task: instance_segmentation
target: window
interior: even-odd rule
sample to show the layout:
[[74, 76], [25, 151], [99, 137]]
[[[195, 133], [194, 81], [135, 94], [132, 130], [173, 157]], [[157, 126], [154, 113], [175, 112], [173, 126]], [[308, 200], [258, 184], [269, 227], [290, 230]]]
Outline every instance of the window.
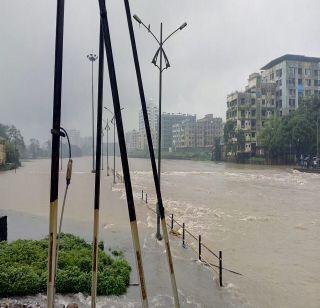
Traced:
[[274, 99], [271, 99], [271, 105], [274, 106], [275, 102], [274, 103]]
[[277, 71], [276, 69], [276, 77], [282, 77], [282, 69], [278, 69]]
[[295, 73], [295, 68], [294, 67], [290, 67], [289, 70], [290, 75], [293, 75], [294, 77]]
[[274, 73], [271, 73], [270, 75], [270, 79], [271, 81], [274, 80]]
[[290, 89], [289, 92], [290, 95], [295, 95], [296, 94], [296, 90], [294, 89]]
[[302, 68], [298, 68], [298, 74], [301, 75], [302, 75]]
[[262, 105], [265, 105], [265, 99], [262, 99]]
[[256, 124], [256, 120], [254, 119], [252, 120], [251, 121], [251, 127], [254, 128], [255, 128]]
[[305, 90], [305, 95], [307, 96], [311, 96], [311, 90]]
[[254, 105], [255, 103], [255, 98], [252, 98], [251, 100], [251, 104]]
[[257, 116], [256, 115], [256, 110], [255, 109], [251, 111], [252, 118], [253, 117]]
[[264, 110], [263, 109], [261, 113], [263, 117], [266, 115], [266, 111]]
[[255, 132], [252, 132], [251, 136], [253, 137], [251, 138], [255, 138], [256, 134]]
[[314, 86], [319, 86], [319, 82], [318, 79], [315, 79], [314, 82]]
[[282, 79], [280, 79], [276, 81], [276, 85], [279, 86], [283, 85], [282, 84]]
[[314, 70], [314, 76], [317, 77], [319, 73], [319, 71], [318, 70]]
[[289, 78], [289, 85], [295, 85], [295, 79], [293, 78]]
[[295, 99], [289, 99], [289, 106], [291, 107], [295, 107]]
[[307, 86], [311, 86], [311, 79], [306, 79], [306, 82]]
[[241, 110], [241, 117], [244, 117], [245, 115], [245, 111], [243, 110]]
[[245, 103], [245, 98], [241, 98], [241, 104], [244, 105]]
[[302, 79], [298, 79], [298, 85], [302, 85]]
[[245, 121], [243, 120], [241, 120], [241, 128], [244, 128], [245, 124]]
[[310, 76], [311, 74], [311, 70], [309, 69], [305, 69], [305, 74], [306, 76]]

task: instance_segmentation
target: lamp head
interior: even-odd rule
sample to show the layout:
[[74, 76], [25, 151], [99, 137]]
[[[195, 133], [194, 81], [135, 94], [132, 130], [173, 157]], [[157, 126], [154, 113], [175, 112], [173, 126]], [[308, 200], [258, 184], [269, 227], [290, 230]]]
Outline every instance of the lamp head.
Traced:
[[136, 15], [133, 15], [133, 17], [140, 25], [142, 23], [141, 19]]
[[178, 28], [181, 30], [187, 26], [187, 23], [185, 22]]

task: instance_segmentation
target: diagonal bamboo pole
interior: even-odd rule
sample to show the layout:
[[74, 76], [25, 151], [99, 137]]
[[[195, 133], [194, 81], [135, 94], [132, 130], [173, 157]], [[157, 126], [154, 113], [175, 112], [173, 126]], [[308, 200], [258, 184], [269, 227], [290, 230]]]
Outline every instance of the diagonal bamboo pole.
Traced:
[[137, 78], [141, 102], [142, 109], [144, 118], [145, 127], [147, 138], [149, 151], [153, 174], [155, 187], [157, 196], [157, 201], [161, 222], [165, 244], [171, 282], [173, 295], [174, 299], [174, 303], [176, 308], [180, 307], [177, 286], [174, 271], [172, 258], [167, 227], [165, 219], [165, 214], [160, 186], [159, 174], [157, 170], [154, 151], [153, 145], [146, 104], [141, 73], [135, 39], [132, 22], [130, 9], [129, 0], [124, 0], [130, 37]]
[[126, 147], [123, 126], [119, 96], [112, 49], [107, 14], [105, 3], [105, 0], [99, 0], [100, 14], [103, 27], [103, 32], [108, 65], [110, 82], [113, 101], [114, 111], [118, 134], [118, 139], [122, 164], [123, 173], [124, 177], [128, 208], [131, 230], [136, 262], [140, 281], [140, 290], [142, 305], [143, 308], [147, 308], [148, 304], [145, 281], [143, 269], [142, 258], [137, 225], [134, 201], [133, 196], [132, 189], [129, 166]]

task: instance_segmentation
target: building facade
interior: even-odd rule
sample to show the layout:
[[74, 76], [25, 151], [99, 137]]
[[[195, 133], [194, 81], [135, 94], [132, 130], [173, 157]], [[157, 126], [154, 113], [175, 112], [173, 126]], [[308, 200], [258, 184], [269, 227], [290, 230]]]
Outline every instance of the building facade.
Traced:
[[175, 114], [176, 113], [164, 113], [162, 114], [161, 137], [161, 145], [162, 149], [166, 151], [170, 151], [173, 147], [173, 125], [178, 124], [179, 124], [185, 121], [188, 122], [196, 121], [196, 115], [192, 115], [179, 113]]
[[[152, 137], [153, 145], [154, 149], [158, 148], [158, 127], [159, 110], [157, 106], [152, 103], [148, 103], [147, 105], [147, 109], [150, 128]], [[144, 150], [142, 149], [147, 149], [147, 141], [144, 121], [143, 114], [142, 110], [140, 110], [139, 115], [139, 141], [137, 149]]]
[[[266, 120], [276, 115], [276, 86], [274, 82], [265, 82], [259, 72], [249, 75], [248, 84], [243, 92], [236, 92], [232, 93], [227, 96], [227, 108], [226, 117], [227, 121], [231, 121], [233, 123], [235, 131], [243, 130], [245, 139], [244, 152], [251, 153], [255, 153], [259, 152], [260, 145], [259, 142], [258, 135]], [[238, 141], [235, 137], [228, 141], [230, 143], [234, 143]]]
[[263, 67], [261, 68], [263, 81], [276, 84], [276, 105], [280, 116], [287, 115], [298, 107], [299, 101], [304, 95], [306, 97], [314, 95], [320, 95], [320, 58], [297, 55], [292, 55], [288, 54], [273, 60]]
[[213, 114], [207, 114], [204, 118], [200, 119], [196, 122], [196, 147], [200, 148], [204, 148], [213, 147], [215, 138], [217, 137], [221, 137], [223, 134], [223, 123], [222, 118], [218, 117], [213, 117]]
[[172, 135], [173, 149], [181, 149], [194, 148], [196, 145], [196, 123], [195, 118], [191, 120], [184, 120], [183, 122], [179, 123], [173, 124], [172, 129]]
[[140, 132], [136, 130], [133, 130], [126, 133], [125, 136], [126, 143], [128, 150], [131, 150], [140, 149], [141, 145], [140, 136]]

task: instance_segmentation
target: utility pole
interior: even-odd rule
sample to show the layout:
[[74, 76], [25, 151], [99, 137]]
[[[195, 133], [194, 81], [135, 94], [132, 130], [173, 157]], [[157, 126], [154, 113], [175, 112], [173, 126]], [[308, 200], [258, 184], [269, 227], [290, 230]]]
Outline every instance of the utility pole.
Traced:
[[[169, 68], [170, 64], [167, 56], [163, 48], [164, 43], [173, 35], [178, 31], [184, 29], [187, 25], [186, 21], [163, 40], [163, 25], [161, 21], [160, 26], [160, 38], [158, 39], [151, 30], [150, 24], [148, 28], [137, 15], [133, 15], [133, 17], [139, 25], [142, 25], [152, 36], [155, 39], [159, 46], [152, 60], [152, 64], [159, 69], [159, 101], [158, 132], [158, 169], [159, 185], [161, 185], [161, 137], [162, 131], [161, 133], [162, 110], [162, 74], [164, 70]], [[160, 230], [160, 221], [159, 206], [157, 203], [157, 226], [156, 237], [158, 240], [162, 240], [162, 236]], [[163, 58], [165, 62], [165, 67], [163, 67]], [[158, 56], [159, 58], [159, 66], [158, 63]]]

